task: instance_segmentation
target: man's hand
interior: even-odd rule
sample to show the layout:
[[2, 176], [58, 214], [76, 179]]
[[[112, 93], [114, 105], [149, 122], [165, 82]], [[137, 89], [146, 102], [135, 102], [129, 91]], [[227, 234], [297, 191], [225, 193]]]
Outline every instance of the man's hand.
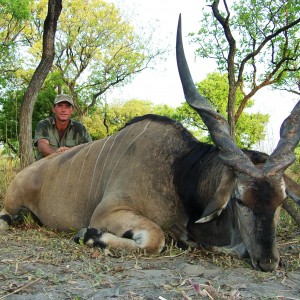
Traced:
[[61, 147], [56, 150], [51, 147], [48, 140], [46, 139], [39, 139], [38, 142], [38, 148], [41, 153], [42, 153], [43, 157], [45, 157], [51, 154], [56, 152], [57, 153], [63, 152], [68, 150], [70, 148], [65, 146]]
[[54, 152], [64, 152], [70, 149], [68, 148], [70, 147], [66, 147], [64, 146], [59, 148]]

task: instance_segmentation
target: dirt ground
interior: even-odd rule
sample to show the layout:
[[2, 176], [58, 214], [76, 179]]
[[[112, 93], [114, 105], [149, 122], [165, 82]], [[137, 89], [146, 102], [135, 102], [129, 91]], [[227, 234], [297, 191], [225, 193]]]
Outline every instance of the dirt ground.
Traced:
[[167, 251], [158, 256], [152, 256], [141, 253], [130, 253], [123, 251], [106, 251], [75, 244], [72, 239], [72, 235], [58, 233], [42, 228], [13, 228], [0, 234], [0, 299], [20, 300], [69, 299], [152, 299], [164, 300], [181, 299], [300, 299], [300, 258], [299, 231], [293, 237], [278, 242], [280, 251], [282, 255], [280, 268], [270, 274], [254, 270], [248, 260], [238, 260], [224, 254], [218, 254], [208, 250], [181, 250], [169, 243]]

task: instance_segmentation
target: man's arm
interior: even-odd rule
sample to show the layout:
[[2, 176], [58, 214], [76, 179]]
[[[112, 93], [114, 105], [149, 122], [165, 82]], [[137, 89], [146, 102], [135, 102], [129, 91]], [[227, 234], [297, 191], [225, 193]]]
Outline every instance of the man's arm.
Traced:
[[56, 150], [51, 147], [48, 140], [46, 139], [40, 139], [37, 141], [37, 145], [38, 149], [42, 155], [44, 157], [45, 157], [55, 152], [63, 152], [69, 149], [69, 147], [61, 147]]

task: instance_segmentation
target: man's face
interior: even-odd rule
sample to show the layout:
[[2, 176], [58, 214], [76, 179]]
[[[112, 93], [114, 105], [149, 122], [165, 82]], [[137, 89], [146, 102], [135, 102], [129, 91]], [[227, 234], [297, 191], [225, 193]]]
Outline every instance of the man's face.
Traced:
[[62, 122], [67, 121], [69, 120], [74, 110], [73, 106], [70, 103], [66, 102], [61, 102], [53, 106], [52, 111], [55, 115], [56, 119]]

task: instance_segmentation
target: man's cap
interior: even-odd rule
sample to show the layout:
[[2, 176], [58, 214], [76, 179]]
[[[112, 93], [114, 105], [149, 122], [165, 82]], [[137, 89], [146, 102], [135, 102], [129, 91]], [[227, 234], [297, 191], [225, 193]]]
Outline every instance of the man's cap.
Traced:
[[72, 99], [69, 95], [63, 94], [58, 95], [55, 99], [54, 104], [54, 105], [62, 102], [66, 102], [70, 103], [74, 108], [74, 104]]

